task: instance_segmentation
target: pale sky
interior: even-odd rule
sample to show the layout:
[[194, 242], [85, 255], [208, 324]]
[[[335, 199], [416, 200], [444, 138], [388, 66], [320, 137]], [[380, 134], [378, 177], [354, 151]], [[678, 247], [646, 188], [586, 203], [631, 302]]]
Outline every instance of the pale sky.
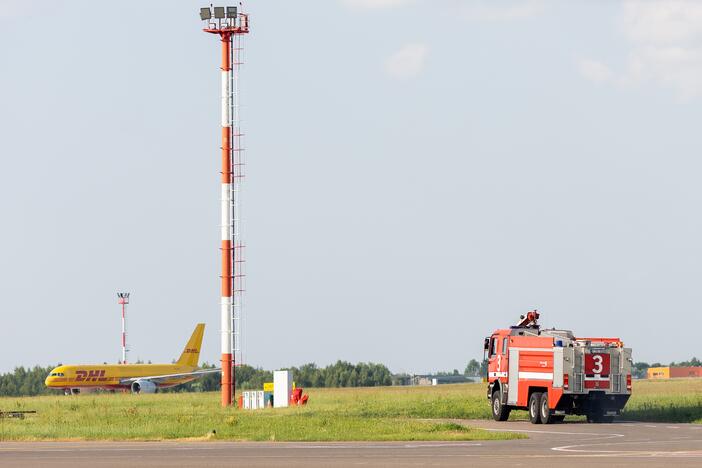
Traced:
[[[544, 325], [572, 329], [580, 336], [621, 336], [637, 360], [670, 362], [701, 355], [698, 326], [702, 297], [701, 139], [702, 103], [702, 3], [696, 2], [393, 0], [247, 1], [251, 19], [242, 84], [248, 167], [244, 196], [248, 270], [245, 318], [245, 362], [270, 369], [313, 361], [323, 365], [338, 360], [385, 362], [395, 373], [463, 369], [468, 360], [482, 356], [482, 337], [538, 307]], [[114, 361], [120, 356], [118, 290], [133, 293], [127, 321], [132, 358], [168, 361], [177, 357], [196, 322], [207, 322], [202, 361], [219, 359], [219, 43], [201, 30], [197, 1], [101, 2], [3, 0], [0, 10], [0, 202], [1, 372], [19, 365]]]

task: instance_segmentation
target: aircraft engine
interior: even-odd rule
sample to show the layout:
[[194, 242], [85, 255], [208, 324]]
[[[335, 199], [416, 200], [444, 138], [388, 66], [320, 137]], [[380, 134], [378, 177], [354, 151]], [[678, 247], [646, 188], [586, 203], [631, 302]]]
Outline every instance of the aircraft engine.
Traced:
[[136, 394], [143, 393], [156, 393], [158, 387], [154, 383], [148, 380], [138, 380], [133, 382], [131, 386], [131, 391]]

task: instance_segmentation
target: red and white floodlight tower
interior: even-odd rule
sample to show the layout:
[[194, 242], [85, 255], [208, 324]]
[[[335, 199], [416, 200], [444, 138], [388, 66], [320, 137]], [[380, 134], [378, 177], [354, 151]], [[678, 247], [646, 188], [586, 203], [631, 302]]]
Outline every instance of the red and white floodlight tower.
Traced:
[[130, 292], [123, 292], [121, 293], [117, 293], [118, 298], [118, 302], [121, 306], [121, 313], [122, 311], [121, 320], [122, 326], [121, 331], [121, 335], [122, 355], [121, 364], [127, 364], [127, 356], [126, 333], [126, 305], [129, 304], [129, 300]]
[[238, 11], [237, 7], [206, 7], [200, 9], [200, 18], [205, 23], [204, 32], [220, 35], [222, 48], [221, 69], [221, 118], [222, 136], [221, 157], [222, 161], [221, 180], [221, 250], [222, 262], [221, 285], [221, 359], [222, 365], [221, 388], [221, 401], [223, 407], [232, 405], [236, 387], [235, 367], [241, 356], [241, 317], [244, 286], [244, 273], [243, 244], [241, 238], [240, 187], [243, 176], [243, 167], [244, 163], [240, 122], [239, 68], [242, 62], [243, 36], [249, 32], [248, 15]]

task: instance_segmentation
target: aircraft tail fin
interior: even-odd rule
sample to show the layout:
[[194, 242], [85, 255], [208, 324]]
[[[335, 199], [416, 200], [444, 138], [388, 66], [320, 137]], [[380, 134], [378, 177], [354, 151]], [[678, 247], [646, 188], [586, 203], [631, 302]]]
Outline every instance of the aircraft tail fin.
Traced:
[[177, 363], [179, 365], [194, 367], [197, 367], [204, 333], [205, 323], [198, 323], [196, 326]]

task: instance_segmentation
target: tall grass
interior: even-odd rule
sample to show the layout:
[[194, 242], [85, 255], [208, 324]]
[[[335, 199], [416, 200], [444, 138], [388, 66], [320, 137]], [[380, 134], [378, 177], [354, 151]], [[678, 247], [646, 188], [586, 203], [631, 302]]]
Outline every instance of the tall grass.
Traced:
[[702, 379], [681, 379], [641, 381], [635, 381], [632, 395], [624, 411], [624, 418], [630, 420], [646, 421], [690, 423], [702, 424]]
[[[124, 394], [98, 394], [69, 397], [51, 396], [0, 399], [0, 410], [33, 409], [39, 413], [22, 420], [0, 420], [0, 440], [35, 440], [58, 439], [117, 440], [214, 439], [267, 441], [418, 440], [455, 440], [500, 439], [520, 437], [512, 434], [493, 433], [452, 423], [419, 419], [451, 416], [450, 401], [462, 401], [461, 394], [473, 392], [472, 388], [454, 388], [444, 398], [435, 389], [415, 388], [408, 391], [391, 387], [367, 389], [312, 389], [309, 406], [249, 411], [220, 408], [218, 392], [138, 395]], [[435, 414], [431, 408], [440, 409], [440, 415]]]
[[[484, 384], [461, 384], [432, 387], [390, 387], [323, 389], [309, 389], [310, 403], [306, 407], [249, 411], [220, 408], [218, 392], [138, 395], [124, 394], [108, 394], [73, 396], [45, 396], [18, 398], [0, 398], [0, 409], [5, 411], [14, 409], [37, 410], [38, 414], [22, 420], [0, 419], [0, 440], [21, 440], [72, 439], [105, 440], [215, 439], [269, 441], [422, 440], [470, 440], [520, 437], [513, 434], [483, 431], [436, 419], [485, 419], [491, 417]], [[634, 382], [634, 393], [623, 416], [630, 420], [702, 423], [702, 379], [658, 382], [640, 381]], [[512, 418], [526, 417], [524, 412], [513, 412]]]

